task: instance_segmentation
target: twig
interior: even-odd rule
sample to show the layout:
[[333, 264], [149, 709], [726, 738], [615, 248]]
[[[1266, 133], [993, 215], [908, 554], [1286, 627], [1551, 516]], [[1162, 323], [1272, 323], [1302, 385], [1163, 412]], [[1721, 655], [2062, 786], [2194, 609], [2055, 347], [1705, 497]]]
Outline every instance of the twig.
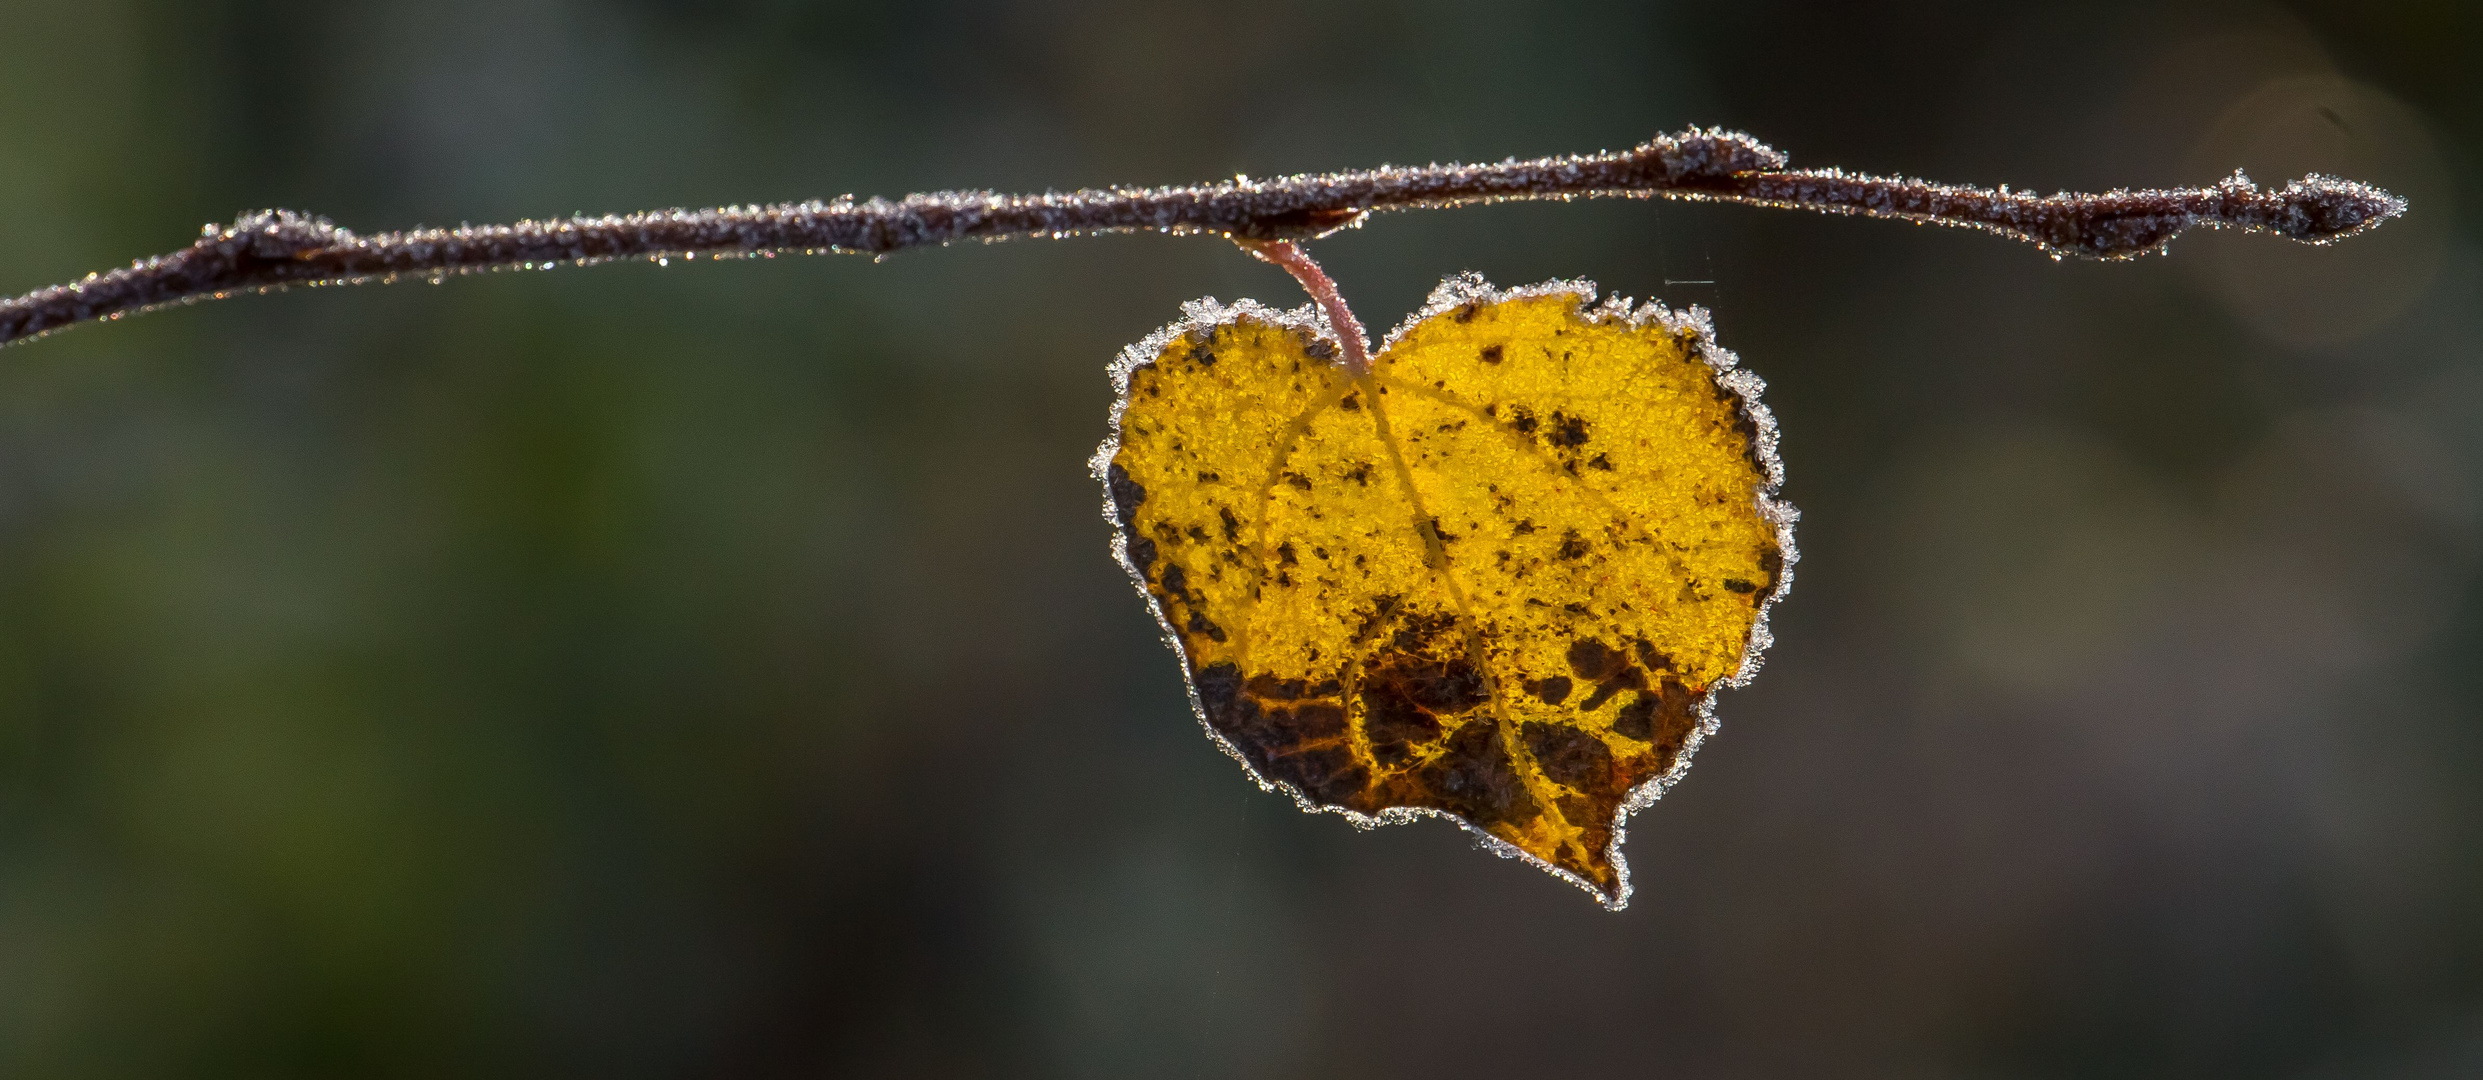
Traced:
[[841, 252], [878, 254], [950, 242], [1146, 231], [1277, 241], [1311, 239], [1360, 222], [1372, 212], [1506, 201], [1621, 196], [1724, 201], [1978, 228], [2035, 243], [2054, 257], [2127, 258], [2152, 251], [2191, 226], [2236, 228], [2326, 244], [2404, 212], [2405, 201], [2372, 186], [2314, 174], [2267, 192], [2237, 173], [2213, 187], [2044, 196], [1824, 171], [1785, 171], [1786, 156], [1740, 133], [1696, 128], [1620, 153], [1227, 181], [1181, 188], [1095, 190], [1027, 196], [951, 191], [896, 200], [870, 199], [636, 214], [358, 236], [323, 219], [280, 209], [245, 215], [228, 227], [210, 225], [190, 248], [0, 302], [0, 346], [74, 325], [173, 304], [299, 285], [378, 281], [639, 258]]

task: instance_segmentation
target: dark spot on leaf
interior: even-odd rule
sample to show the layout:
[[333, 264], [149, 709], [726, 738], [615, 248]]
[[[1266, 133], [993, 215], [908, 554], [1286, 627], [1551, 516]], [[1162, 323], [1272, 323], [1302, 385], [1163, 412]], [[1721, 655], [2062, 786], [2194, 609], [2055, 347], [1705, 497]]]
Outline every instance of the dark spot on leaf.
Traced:
[[1360, 409], [1361, 405], [1358, 393], [1350, 393], [1339, 400], [1339, 404], [1344, 410], [1352, 411]]
[[1180, 564], [1167, 562], [1160, 576], [1160, 583], [1166, 595], [1178, 599], [1187, 598], [1186, 574]]
[[1298, 564], [1296, 553], [1291, 544], [1287, 542], [1279, 545], [1277, 552], [1281, 565], [1290, 566]]
[[1203, 613], [1193, 608], [1185, 628], [1192, 633], [1201, 634], [1218, 643], [1222, 643], [1227, 640], [1225, 632], [1217, 624], [1207, 619]]
[[1434, 739], [1445, 726], [1441, 719], [1473, 710], [1489, 702], [1489, 691], [1476, 667], [1463, 658], [1437, 662], [1400, 654], [1385, 658], [1364, 676], [1359, 693], [1365, 708], [1365, 728], [1377, 759], [1387, 765], [1400, 765], [1412, 759], [1412, 745]]
[[[1261, 769], [1270, 780], [1291, 783], [1315, 804], [1343, 805], [1365, 791], [1370, 781], [1369, 771], [1357, 762], [1348, 746], [1339, 744], [1313, 747], [1292, 755], [1270, 759]], [[1332, 706], [1308, 705], [1299, 710], [1304, 713], [1316, 711], [1333, 712], [1341, 718], [1342, 710]]]
[[1582, 445], [1588, 441], [1587, 422], [1580, 418], [1556, 411], [1552, 415], [1552, 426], [1546, 437], [1548, 442], [1557, 447], [1574, 448]]
[[1238, 540], [1240, 529], [1237, 517], [1229, 507], [1219, 507], [1219, 515], [1224, 536], [1228, 543], [1234, 542]]
[[1537, 526], [1529, 519], [1522, 519], [1512, 529], [1513, 535], [1526, 535], [1537, 531]]
[[1599, 453], [1587, 462], [1588, 467], [1608, 471], [1613, 471], [1614, 467], [1605, 453]]
[[1490, 702], [1489, 691], [1478, 670], [1467, 660], [1461, 658], [1439, 665], [1419, 668], [1408, 674], [1404, 684], [1411, 699], [1437, 715], [1450, 715], [1474, 709]]
[[1477, 312], [1477, 307], [1475, 303], [1470, 302], [1459, 307], [1451, 316], [1453, 321], [1462, 324], [1471, 322]]
[[1372, 466], [1367, 462], [1357, 462], [1353, 468], [1346, 473], [1346, 478], [1367, 486]]
[[1210, 471], [1198, 471], [1196, 474], [1198, 480], [1203, 483], [1216, 482], [1221, 480], [1220, 474]]
[[1600, 738], [1572, 727], [1540, 723], [1527, 723], [1521, 727], [1521, 736], [1529, 751], [1551, 780], [1588, 792], [1607, 790], [1612, 784], [1613, 761], [1609, 748]]
[[1281, 701], [1295, 700], [1304, 696], [1308, 688], [1306, 681], [1298, 678], [1280, 679], [1271, 674], [1263, 673], [1250, 677], [1244, 688], [1253, 695], [1263, 699]]
[[1480, 352], [1480, 360], [1487, 364], [1497, 364], [1503, 361], [1503, 347], [1497, 343], [1483, 348]]
[[1781, 578], [1784, 562], [1781, 550], [1771, 544], [1760, 556], [1760, 567], [1767, 576], [1767, 582], [1771, 587]]
[[1635, 667], [1629, 667], [1600, 682], [1592, 693], [1579, 704], [1578, 710], [1591, 712], [1599, 708], [1617, 694], [1625, 690], [1643, 690], [1647, 685], [1644, 673]]
[[1567, 660], [1573, 671], [1579, 678], [1590, 681], [1599, 681], [1616, 673], [1626, 665], [1626, 658], [1616, 650], [1610, 648], [1596, 638], [1588, 637], [1572, 642], [1567, 651]]
[[1235, 726], [1244, 719], [1243, 710], [1254, 715], [1258, 712], [1256, 704], [1240, 697], [1243, 682], [1237, 666], [1230, 661], [1218, 661], [1196, 671], [1193, 682], [1211, 724], [1223, 729]]
[[1574, 529], [1565, 532], [1562, 542], [1556, 553], [1558, 558], [1566, 560], [1573, 560], [1581, 557], [1588, 553], [1589, 549], [1587, 545]]
[[1114, 463], [1107, 468], [1107, 489], [1119, 516], [1120, 523], [1126, 527], [1132, 524], [1137, 507], [1144, 502], [1146, 495], [1145, 488], [1134, 480], [1120, 464]]
[[1369, 773], [1355, 762], [1345, 742], [1347, 722], [1343, 708], [1330, 702], [1310, 701], [1295, 709], [1263, 709], [1257, 701], [1241, 692], [1244, 684], [1234, 663], [1220, 661], [1196, 672], [1193, 682], [1210, 725], [1226, 737], [1262, 775], [1271, 780], [1293, 784], [1314, 801], [1341, 804], [1367, 789]]
[[1194, 524], [1187, 528], [1186, 535], [1194, 542], [1201, 544], [1209, 543], [1211, 539], [1202, 527]]
[[1413, 760], [1413, 746], [1435, 739], [1442, 729], [1439, 721], [1430, 713], [1418, 707], [1394, 685], [1365, 683], [1360, 695], [1364, 705], [1364, 723], [1374, 759], [1383, 766], [1396, 767]]
[[1523, 406], [1513, 406], [1511, 410], [1513, 418], [1510, 422], [1511, 427], [1519, 433], [1525, 435], [1532, 435], [1537, 429], [1540, 423], [1533, 414]]
[[1294, 472], [1288, 471], [1283, 474], [1283, 481], [1301, 491], [1307, 492], [1312, 490], [1312, 483], [1308, 477]]
[[1141, 577], [1145, 576], [1149, 567], [1157, 557], [1157, 546], [1153, 540], [1143, 537], [1137, 537], [1128, 541], [1127, 550], [1129, 559]]
[[1324, 361], [1334, 361], [1338, 354], [1335, 345], [1323, 339], [1313, 339], [1305, 343], [1303, 348], [1306, 355]]
[[1615, 714], [1612, 731], [1625, 736], [1644, 741], [1651, 741], [1654, 717], [1660, 706], [1660, 696], [1642, 692], [1637, 694]]
[[1465, 723], [1448, 740], [1445, 753], [1420, 771], [1419, 779], [1440, 807], [1479, 826], [1527, 821], [1541, 813], [1525, 790], [1522, 779], [1501, 744], [1497, 721], [1479, 718]]
[[1674, 678], [1664, 678], [1652, 691], [1639, 693], [1616, 716], [1613, 729], [1616, 734], [1653, 743], [1659, 758], [1659, 769], [1669, 769], [1697, 723], [1697, 708], [1702, 695], [1693, 692]]
[[1547, 704], [1556, 705], [1561, 704], [1573, 690], [1572, 680], [1566, 676], [1553, 676], [1540, 680], [1530, 680], [1526, 682], [1526, 689]]
[[1201, 367], [1212, 367], [1217, 361], [1216, 353], [1207, 349], [1201, 348], [1193, 350], [1190, 357]]
[[1730, 591], [1741, 594], [1749, 594], [1756, 591], [1757, 587], [1754, 583], [1739, 579], [1725, 579], [1722, 583], [1724, 588]]

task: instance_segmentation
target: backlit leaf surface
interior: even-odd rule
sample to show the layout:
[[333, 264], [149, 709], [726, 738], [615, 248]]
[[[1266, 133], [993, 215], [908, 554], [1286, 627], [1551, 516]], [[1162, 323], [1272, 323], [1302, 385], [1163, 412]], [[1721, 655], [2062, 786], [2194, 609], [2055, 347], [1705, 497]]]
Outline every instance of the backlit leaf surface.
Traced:
[[1355, 378], [1336, 363], [1335, 339], [1313, 312], [1193, 303], [1185, 318], [1123, 354], [1115, 438], [1096, 455], [1120, 554], [1183, 658], [1195, 705], [1211, 733], [1263, 783], [1366, 825], [1437, 813], [1465, 823], [1503, 854], [1527, 858], [1622, 907], [1630, 888], [1620, 849], [1624, 821], [1677, 778], [1713, 724], [1712, 693], [1749, 677], [1766, 642], [1765, 609], [1789, 582], [1791, 510], [1772, 498], [1778, 479], [1772, 420], [1756, 400], [1760, 384], [1714, 344], [1703, 313], [1595, 303], [1591, 284], [1559, 281], [1504, 294], [1471, 275], [1448, 280]]

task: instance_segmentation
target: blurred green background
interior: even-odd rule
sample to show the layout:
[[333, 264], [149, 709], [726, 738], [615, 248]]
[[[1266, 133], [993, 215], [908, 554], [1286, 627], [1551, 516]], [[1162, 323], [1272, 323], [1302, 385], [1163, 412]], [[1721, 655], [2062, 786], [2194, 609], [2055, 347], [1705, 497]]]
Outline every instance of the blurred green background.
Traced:
[[1084, 461], [1105, 429], [1108, 359], [1202, 294], [1298, 303], [1292, 282], [1215, 241], [1144, 236], [660, 268], [643, 264], [241, 299], [84, 328], [0, 355], [0, 1076], [1689, 1077], [2468, 1077], [2483, 1074], [2483, 601], [2483, 8], [2464, 1], [1995, 5], [1015, 2], [0, 0], [0, 292], [15, 293], [170, 248], [249, 207], [311, 209], [358, 229], [974, 186], [1016, 191], [1618, 148], [1691, 123], [1744, 127], [1807, 163], [2054, 190], [2339, 172], [2413, 197], [2406, 219], [2332, 250], [2220, 233], [2130, 265], [2065, 264], [1979, 234], [1730, 207], [1616, 201], [1396, 215], [1315, 246], [1370, 323], [1391, 326], [1446, 273], [1473, 268], [1506, 285], [1565, 275], [1712, 311], [1780, 414], [1804, 557], [1762, 679], [1721, 699], [1722, 735], [1632, 833], [1637, 902], [1622, 915], [1435, 822], [1363, 834], [1257, 791], [1190, 717], [1173, 661], [1116, 566]]

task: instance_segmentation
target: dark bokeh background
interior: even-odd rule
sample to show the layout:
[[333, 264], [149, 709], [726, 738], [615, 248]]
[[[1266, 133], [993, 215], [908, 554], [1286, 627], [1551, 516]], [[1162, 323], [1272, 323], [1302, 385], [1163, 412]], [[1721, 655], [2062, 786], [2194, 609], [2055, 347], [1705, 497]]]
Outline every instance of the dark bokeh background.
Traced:
[[2483, 9], [2463, 0], [2115, 6], [1385, 3], [1223, 5], [462, 0], [363, 6], [259, 0], [0, 0], [0, 292], [18, 292], [184, 243], [202, 223], [268, 204], [316, 210], [356, 228], [974, 186], [1022, 190], [1613, 148], [1695, 122], [1748, 128], [1797, 160], [2050, 190], [2341, 172], [2412, 196], [2407, 219], [2333, 250], [2213, 234], [2131, 265], [2068, 264], [1977, 234], [1728, 207], [1616, 202], [1398, 215], [1316, 246], [1370, 323], [1392, 326], [1444, 274], [1472, 267], [1507, 285], [1566, 275], [1714, 310], [1723, 338], [1773, 384], [1805, 553], [1763, 678], [1722, 701], [1723, 734], [1633, 832], [1638, 901], [1622, 915], [1435, 822], [1363, 834], [1259, 792], [1196, 729], [1169, 654], [1114, 565], [1084, 461], [1105, 428], [1107, 359], [1201, 294], [1297, 302], [1291, 281], [1212, 240], [1122, 237], [848, 258], [625, 266], [254, 298], [146, 316], [0, 352], [0, 1073], [10, 1076], [1699, 1077], [2468, 1077], [2483, 1063]]

